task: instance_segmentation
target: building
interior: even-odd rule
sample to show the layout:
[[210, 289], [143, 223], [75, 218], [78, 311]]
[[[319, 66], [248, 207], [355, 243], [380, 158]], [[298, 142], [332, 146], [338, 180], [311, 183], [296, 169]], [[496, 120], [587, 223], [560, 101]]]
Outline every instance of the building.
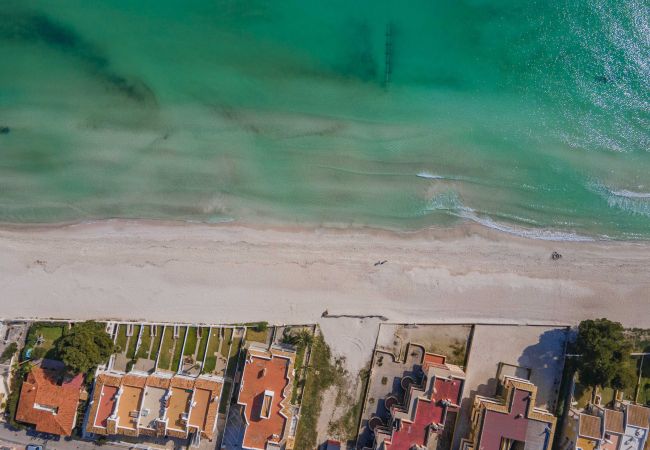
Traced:
[[561, 443], [561, 450], [642, 450], [647, 441], [650, 424], [650, 408], [628, 403], [622, 403], [618, 409], [605, 408], [599, 405], [591, 405], [582, 412], [573, 409], [569, 412], [564, 429], [564, 439]]
[[83, 374], [72, 377], [66, 374], [64, 365], [58, 361], [44, 360], [40, 366], [33, 367], [23, 383], [15, 418], [18, 421], [35, 425], [37, 431], [64, 436], [70, 436], [76, 424], [77, 410], [83, 385]]
[[266, 450], [272, 448], [282, 448], [289, 449], [293, 448], [293, 434], [290, 429], [295, 429], [297, 417], [294, 416], [289, 402], [293, 386], [294, 372], [295, 352], [283, 347], [260, 348], [252, 344], [247, 350], [237, 402], [243, 409], [244, 424], [245, 428], [242, 441], [242, 448]]
[[326, 441], [325, 446], [325, 450], [340, 450], [341, 446], [341, 442], [337, 440], [331, 439], [330, 439]]
[[550, 450], [552, 443], [557, 419], [547, 411], [535, 407], [537, 388], [530, 381], [513, 377], [505, 376], [502, 383], [504, 395], [498, 399], [476, 396], [474, 401], [471, 418], [471, 428], [469, 438], [461, 440], [461, 450]]
[[622, 438], [621, 443], [620, 450], [643, 450], [648, 439], [648, 435], [650, 424], [650, 408], [633, 404], [624, 404], [625, 431]]
[[563, 450], [567, 450], [579, 448], [583, 450], [594, 450], [599, 447], [602, 437], [603, 421], [600, 416], [579, 412], [572, 409], [569, 413], [566, 420], [564, 433], [565, 441], [562, 446]]
[[116, 374], [105, 372], [97, 375], [94, 388], [86, 425], [86, 432], [99, 435], [112, 435], [189, 438], [196, 447], [202, 438], [213, 440], [216, 427], [219, 403], [224, 381], [218, 377], [201, 377], [195, 378], [178, 375], [173, 376], [128, 374]]
[[390, 422], [387, 426], [381, 425], [371, 427], [374, 433], [373, 449], [394, 450], [408, 450], [412, 448], [432, 448], [444, 431], [448, 412], [458, 410], [460, 403], [465, 377], [464, 373], [461, 368], [455, 365], [447, 364], [444, 356], [425, 353], [421, 368], [421, 378], [419, 382], [407, 376], [401, 379], [402, 386], [405, 392], [403, 401], [399, 402], [396, 397], [387, 401], [387, 407], [390, 412]]

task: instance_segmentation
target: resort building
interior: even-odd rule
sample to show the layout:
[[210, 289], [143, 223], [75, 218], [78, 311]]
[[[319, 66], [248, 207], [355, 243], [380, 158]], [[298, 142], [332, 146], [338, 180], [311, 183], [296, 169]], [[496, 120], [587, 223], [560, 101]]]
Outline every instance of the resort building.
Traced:
[[245, 363], [243, 370], [237, 402], [242, 408], [242, 413], [245, 427], [242, 442], [242, 448], [259, 450], [274, 449], [292, 449], [294, 440], [289, 428], [295, 428], [295, 418], [289, 403], [293, 386], [295, 353], [284, 347], [261, 348], [251, 344], [247, 351]]
[[57, 361], [43, 360], [40, 366], [33, 367], [23, 383], [15, 417], [17, 421], [35, 425], [37, 431], [64, 436], [70, 436], [76, 424], [77, 410], [83, 385], [83, 374], [72, 377], [67, 375], [63, 364]]
[[444, 431], [448, 412], [455, 411], [459, 409], [465, 377], [463, 370], [458, 366], [446, 363], [446, 357], [425, 352], [421, 368], [421, 377], [419, 381], [411, 377], [403, 377], [400, 382], [405, 392], [403, 401], [399, 401], [396, 397], [392, 396], [386, 400], [386, 406], [390, 413], [390, 423], [386, 426], [382, 424], [373, 424], [372, 418], [369, 425], [374, 433], [374, 450], [408, 450], [414, 448], [435, 448], [436, 443]]
[[550, 450], [552, 443], [557, 419], [549, 412], [535, 407], [537, 387], [528, 380], [507, 376], [503, 378], [502, 386], [504, 393], [502, 398], [496, 399], [479, 396], [475, 396], [471, 418], [471, 428], [469, 438], [461, 440], [461, 450]]
[[212, 441], [215, 434], [219, 402], [224, 381], [217, 377], [203, 377], [195, 378], [177, 375], [172, 376], [128, 374], [117, 374], [105, 372], [97, 375], [94, 387], [86, 428], [87, 433], [103, 435], [114, 435], [189, 438], [194, 446], [199, 445], [201, 437]]
[[599, 405], [590, 405], [582, 412], [573, 409], [569, 412], [564, 429], [564, 439], [559, 447], [563, 450], [642, 450], [646, 444], [650, 425], [650, 408], [628, 403], [622, 403], [618, 409], [605, 408]]

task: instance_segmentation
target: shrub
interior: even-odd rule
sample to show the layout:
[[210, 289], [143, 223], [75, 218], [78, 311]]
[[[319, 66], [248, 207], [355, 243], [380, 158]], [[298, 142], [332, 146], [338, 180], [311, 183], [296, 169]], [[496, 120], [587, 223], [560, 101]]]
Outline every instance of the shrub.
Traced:
[[46, 349], [42, 347], [34, 347], [31, 354], [31, 359], [33, 360], [37, 360], [41, 359], [45, 357], [47, 353]]
[[5, 348], [0, 356], [0, 361], [4, 363], [5, 362], [9, 361], [13, 355], [17, 352], [17, 345], [14, 341], [6, 347]]
[[262, 321], [256, 323], [253, 328], [255, 332], [263, 332], [267, 331], [268, 327], [268, 322], [264, 321]]

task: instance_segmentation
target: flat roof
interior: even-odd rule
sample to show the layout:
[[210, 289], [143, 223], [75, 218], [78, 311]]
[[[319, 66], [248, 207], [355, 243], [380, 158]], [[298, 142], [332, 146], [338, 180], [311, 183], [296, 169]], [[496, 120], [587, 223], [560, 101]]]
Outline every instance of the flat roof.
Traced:
[[189, 423], [190, 425], [195, 426], [202, 430], [205, 429], [205, 424], [212, 391], [204, 389], [198, 388], [194, 392], [194, 396], [192, 402], [192, 408]]
[[136, 429], [139, 411], [139, 407], [143, 389], [139, 387], [129, 386], [125, 386], [121, 386], [122, 392], [120, 395], [118, 405], [118, 427], [130, 429]]
[[[202, 377], [194, 378], [182, 376], [164, 377], [149, 375], [100, 373], [96, 378], [89, 415], [94, 420], [88, 420], [86, 427], [87, 432], [103, 435], [114, 434], [123, 434], [137, 437], [142, 429], [147, 436], [156, 436], [161, 437], [170, 432], [176, 437], [186, 437], [189, 420], [182, 420], [186, 414], [190, 414], [191, 424], [201, 431], [202, 437], [213, 439], [218, 414], [219, 400], [223, 386], [222, 379], [214, 377]], [[110, 416], [117, 407], [115, 415], [119, 417], [116, 429], [112, 429]], [[164, 419], [165, 427], [155, 423], [156, 419]], [[120, 398], [115, 402], [116, 392], [120, 392]]]
[[116, 401], [115, 396], [118, 390], [118, 387], [103, 385], [102, 387], [96, 414], [94, 421], [94, 426], [106, 428], [107, 424], [107, 420], [112, 414]]
[[139, 426], [145, 427], [151, 429], [155, 429], [156, 420], [162, 418], [162, 414], [164, 410], [164, 402], [166, 391], [165, 389], [149, 386], [145, 388], [144, 396], [141, 407], [141, 412], [139, 422]]
[[176, 387], [172, 387], [171, 390], [172, 393], [169, 402], [167, 416], [169, 420], [168, 424], [168, 428], [184, 431], [186, 430], [186, 423], [182, 418], [184, 413], [187, 413], [189, 408], [189, 402], [191, 397], [192, 391], [191, 389], [187, 389]]

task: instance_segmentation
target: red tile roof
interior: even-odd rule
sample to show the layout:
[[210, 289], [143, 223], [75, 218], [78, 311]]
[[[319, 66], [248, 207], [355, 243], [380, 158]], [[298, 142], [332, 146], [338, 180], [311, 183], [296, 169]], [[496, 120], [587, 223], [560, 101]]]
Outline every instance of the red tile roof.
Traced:
[[[283, 413], [286, 388], [292, 375], [292, 358], [274, 353], [260, 353], [249, 350], [242, 377], [242, 381], [238, 399], [238, 403], [244, 407], [244, 414], [247, 424], [242, 444], [244, 448], [253, 449], [265, 449], [268, 441], [275, 442], [280, 442], [284, 434], [287, 418]], [[271, 391], [273, 396], [269, 418], [260, 417], [260, 413], [265, 391]]]
[[[100, 372], [96, 378], [89, 414], [90, 419], [86, 426], [86, 432], [102, 435], [123, 434], [129, 436], [147, 435], [160, 436], [168, 435], [185, 439], [189, 432], [195, 432], [194, 428], [199, 430], [202, 437], [213, 440], [218, 414], [218, 409], [223, 383], [220, 379], [209, 377], [190, 378], [178, 375], [169, 378], [152, 375], [147, 376], [132, 374], [120, 375]], [[128, 411], [141, 410], [145, 394], [149, 388], [161, 389], [167, 392], [175, 391], [165, 406], [165, 412], [169, 417], [168, 423], [159, 422], [157, 430], [151, 430], [133, 418], [128, 418]], [[119, 411], [121, 405], [123, 410], [120, 419], [119, 428], [115, 420], [110, 418], [116, 407], [116, 403]], [[182, 413], [190, 413], [189, 425], [193, 428], [187, 427], [182, 417]], [[121, 387], [123, 393], [118, 403], [115, 397]], [[124, 404], [130, 392], [131, 397], [129, 406]], [[129, 428], [123, 428], [125, 423], [130, 423]], [[190, 404], [193, 393], [195, 396]]]
[[434, 382], [434, 390], [430, 399], [418, 397], [415, 406], [414, 419], [412, 423], [402, 419], [401, 428], [393, 430], [391, 438], [384, 444], [386, 449], [395, 450], [408, 450], [415, 446], [425, 447], [427, 443], [427, 438], [429, 431], [429, 425], [434, 424], [443, 425], [445, 417], [446, 407], [441, 402], [441, 400], [451, 400], [456, 404], [460, 402], [461, 391], [463, 382], [458, 379], [449, 379], [436, 378]]
[[15, 420], [36, 425], [36, 431], [60, 435], [69, 436], [75, 423], [81, 388], [83, 384], [83, 375], [78, 375], [71, 379], [63, 377], [63, 372], [59, 370], [52, 370], [34, 367], [28, 375], [26, 380], [23, 384]]
[[539, 448], [546, 450], [551, 446], [556, 423], [555, 417], [548, 412], [535, 407], [537, 390], [536, 386], [525, 380], [506, 377], [505, 382], [506, 393], [505, 398], [498, 400], [477, 396], [474, 401], [473, 424], [474, 428], [470, 435], [473, 441], [471, 448], [483, 450], [500, 450], [504, 438], [529, 444], [534, 440]]

